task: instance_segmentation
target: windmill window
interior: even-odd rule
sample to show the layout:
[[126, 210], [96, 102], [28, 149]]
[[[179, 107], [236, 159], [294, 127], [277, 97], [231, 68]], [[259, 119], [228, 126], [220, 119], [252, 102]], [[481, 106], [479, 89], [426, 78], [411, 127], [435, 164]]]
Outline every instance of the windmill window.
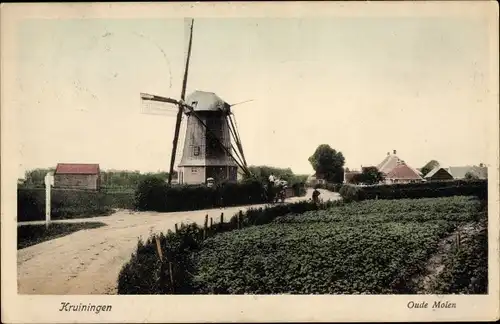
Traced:
[[191, 104], [192, 107], [195, 108], [196, 108], [196, 107], [198, 103], [198, 101], [193, 101]]
[[198, 146], [194, 146], [193, 151], [194, 156], [199, 156], [200, 154], [200, 147]]
[[193, 173], [197, 173], [198, 169], [197, 171], [197, 168], [191, 168], [191, 172]]

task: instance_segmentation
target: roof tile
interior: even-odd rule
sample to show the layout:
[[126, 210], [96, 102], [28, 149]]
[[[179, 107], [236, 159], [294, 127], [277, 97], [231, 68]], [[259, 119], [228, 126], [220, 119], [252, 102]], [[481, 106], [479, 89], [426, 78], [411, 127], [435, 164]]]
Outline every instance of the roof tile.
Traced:
[[99, 164], [83, 164], [63, 163], [59, 163], [56, 168], [55, 174], [99, 174], [100, 170], [99, 169]]

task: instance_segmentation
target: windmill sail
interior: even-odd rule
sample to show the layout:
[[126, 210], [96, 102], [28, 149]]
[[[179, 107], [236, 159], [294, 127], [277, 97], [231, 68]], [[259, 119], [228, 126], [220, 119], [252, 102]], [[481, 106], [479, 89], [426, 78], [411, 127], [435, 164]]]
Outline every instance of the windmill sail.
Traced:
[[[180, 103], [178, 106], [178, 111], [176, 121], [171, 158], [170, 164], [170, 168], [168, 180], [168, 184], [171, 184], [174, 168], [175, 159], [177, 147], [181, 121], [182, 116], [184, 107]], [[185, 68], [182, 86], [181, 95], [181, 101], [184, 102], [188, 76], [190, 58], [191, 54], [192, 40], [194, 21], [192, 18], [191, 20], [189, 31], [189, 37]]]

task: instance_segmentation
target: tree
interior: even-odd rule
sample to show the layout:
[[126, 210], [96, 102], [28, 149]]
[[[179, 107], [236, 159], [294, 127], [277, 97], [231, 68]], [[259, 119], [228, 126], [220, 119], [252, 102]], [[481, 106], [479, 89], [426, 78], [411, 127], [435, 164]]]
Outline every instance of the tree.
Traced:
[[45, 179], [45, 175], [49, 172], [54, 172], [55, 168], [39, 168], [31, 170], [25, 172], [25, 181], [24, 183], [29, 186], [44, 186]]
[[473, 172], [470, 171], [465, 174], [465, 179], [468, 180], [475, 180], [479, 179], [478, 175]]
[[425, 166], [421, 168], [421, 172], [424, 177], [426, 175], [435, 168], [440, 166], [439, 162], [435, 160], [432, 160], [425, 164]]
[[368, 185], [375, 184], [382, 182], [385, 178], [383, 173], [378, 170], [375, 166], [372, 166], [368, 167], [363, 167], [362, 173], [360, 174], [358, 179], [356, 179], [360, 182]]
[[340, 151], [337, 151], [326, 144], [320, 144], [317, 148], [312, 156], [308, 159], [316, 173], [318, 177], [323, 177], [323, 179], [329, 182], [336, 183], [343, 183], [344, 171], [343, 167], [345, 163], [345, 159], [343, 155]]

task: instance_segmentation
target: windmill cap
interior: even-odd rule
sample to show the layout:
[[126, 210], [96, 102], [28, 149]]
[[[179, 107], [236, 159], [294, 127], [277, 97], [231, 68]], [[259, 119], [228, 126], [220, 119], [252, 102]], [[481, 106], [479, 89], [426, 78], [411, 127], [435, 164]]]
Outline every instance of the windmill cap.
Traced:
[[187, 96], [185, 102], [192, 107], [196, 111], [221, 111], [230, 112], [230, 105], [214, 93], [210, 92], [201, 91], [197, 90]]

